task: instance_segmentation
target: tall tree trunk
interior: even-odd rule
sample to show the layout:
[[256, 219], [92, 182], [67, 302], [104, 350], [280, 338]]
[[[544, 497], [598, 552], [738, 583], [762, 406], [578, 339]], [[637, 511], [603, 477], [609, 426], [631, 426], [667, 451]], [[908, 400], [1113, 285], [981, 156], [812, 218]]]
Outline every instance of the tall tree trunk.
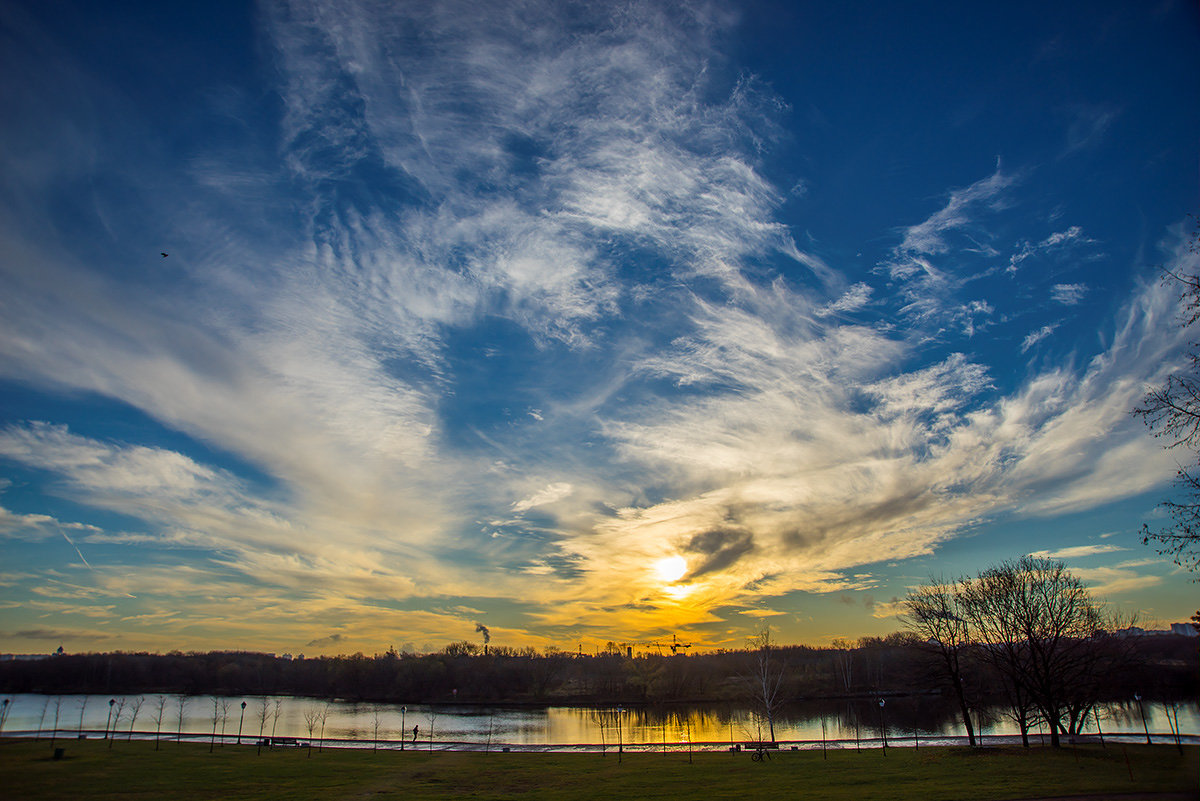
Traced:
[[956, 675], [954, 684], [963, 720], [971, 747], [976, 747], [976, 739], [968, 705], [965, 696], [960, 677]]

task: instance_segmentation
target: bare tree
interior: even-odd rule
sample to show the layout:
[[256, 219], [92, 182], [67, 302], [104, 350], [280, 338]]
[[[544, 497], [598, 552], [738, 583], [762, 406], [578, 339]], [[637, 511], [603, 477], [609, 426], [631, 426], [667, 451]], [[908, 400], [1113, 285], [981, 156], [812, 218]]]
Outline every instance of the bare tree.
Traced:
[[753, 672], [749, 678], [750, 690], [757, 712], [766, 721], [772, 743], [776, 742], [774, 727], [774, 719], [783, 702], [781, 690], [784, 676], [782, 667], [773, 663], [772, 658], [773, 645], [769, 626], [764, 625], [762, 629], [748, 639], [748, 647], [754, 657]]
[[83, 738], [84, 734], [83, 730], [84, 714], [90, 698], [90, 696], [86, 694], [81, 696], [79, 724], [78, 726], [77, 733], [78, 737]]
[[272, 738], [274, 738], [276, 733], [278, 721], [281, 714], [282, 701], [283, 699], [279, 697], [274, 697], [272, 705]]
[[226, 724], [228, 720], [228, 714], [231, 701], [227, 698], [222, 697], [220, 705], [221, 707], [221, 730], [220, 735], [222, 738], [222, 744], [224, 745], [224, 735]]
[[210, 753], [214, 751], [217, 725], [220, 719], [220, 699], [215, 696], [212, 699], [211, 720], [212, 724], [210, 742]]
[[303, 711], [303, 716], [309, 739], [308, 757], [311, 758], [312, 748], [312, 741], [314, 733], [320, 719], [320, 709], [314, 705], [310, 705]]
[[112, 732], [108, 744], [110, 751], [115, 740], [118, 728], [123, 715], [123, 711], [128, 703], [128, 699], [123, 696], [115, 702], [115, 710], [112, 722]]
[[[1166, 448], [1191, 451], [1190, 467], [1181, 465], [1177, 472], [1177, 482], [1184, 491], [1184, 500], [1162, 502], [1172, 522], [1167, 526], [1154, 530], [1143, 524], [1143, 539], [1145, 543], [1156, 542], [1160, 554], [1170, 555], [1176, 563], [1193, 572], [1200, 567], [1200, 475], [1197, 471], [1200, 465], [1197, 455], [1200, 451], [1200, 343], [1193, 341], [1189, 347], [1184, 368], [1168, 377], [1165, 383], [1148, 391], [1141, 404], [1133, 412], [1144, 420], [1156, 437], [1164, 439]], [[1164, 270], [1163, 282], [1176, 284], [1179, 288], [1181, 305], [1180, 326], [1189, 330], [1200, 318], [1200, 274]], [[1192, 253], [1200, 253], [1200, 221], [1196, 221], [1196, 229], [1190, 249]]]
[[136, 720], [144, 703], [144, 696], [139, 695], [138, 697], [129, 703], [130, 711], [130, 716], [129, 729], [127, 737], [127, 741], [131, 740]]
[[5, 697], [0, 703], [0, 733], [2, 733], [4, 726], [13, 706], [13, 699], [10, 697]]
[[186, 707], [190, 699], [184, 694], [178, 694], [176, 699], [178, 714], [177, 739], [178, 744], [182, 742], [182, 731], [185, 715]]
[[168, 700], [166, 695], [159, 695], [156, 704], [156, 728], [155, 751], [159, 750], [161, 735], [162, 722], [166, 705]]
[[380, 704], [374, 704], [372, 708], [373, 718], [373, 751], [377, 751], [378, 745], [382, 710]]
[[261, 749], [266, 721], [269, 715], [268, 699], [265, 696], [260, 699], [260, 705], [258, 714], [260, 719], [260, 732], [257, 744], [257, 754], [261, 755]]
[[849, 694], [852, 688], [853, 672], [853, 643], [843, 638], [836, 638], [830, 643], [835, 650], [834, 657], [834, 670], [844, 693]]
[[1097, 664], [1094, 637], [1109, 623], [1082, 583], [1061, 562], [1027, 556], [1013, 562], [1005, 562], [959, 584], [959, 607], [982, 643], [981, 652], [1013, 686], [1024, 690], [1051, 731], [1051, 745], [1058, 748], [1060, 732], [1068, 732], [1063, 720], [1070, 716], [1071, 696], [1094, 681]]
[[967, 653], [971, 645], [970, 629], [965, 615], [959, 607], [959, 597], [954, 585], [942, 579], [931, 579], [929, 584], [910, 592], [904, 602], [907, 612], [904, 622], [908, 629], [921, 639], [924, 647], [936, 653], [955, 694], [971, 748], [977, 744], [964, 682], [964, 670]]
[[327, 701], [321, 708], [319, 713], [320, 735], [318, 750], [323, 749], [324, 737], [324, 730], [329, 710], [329, 704]]
[[61, 695], [55, 697], [54, 704], [55, 715], [54, 716], [54, 723], [51, 736], [51, 747], [54, 747], [57, 734], [61, 707], [62, 703], [62, 698]]
[[[43, 703], [43, 708], [39, 720], [38, 731], [35, 740], [40, 740], [44, 726], [45, 719], [50, 701], [50, 699], [46, 698]], [[107, 730], [106, 735], [107, 737]]]

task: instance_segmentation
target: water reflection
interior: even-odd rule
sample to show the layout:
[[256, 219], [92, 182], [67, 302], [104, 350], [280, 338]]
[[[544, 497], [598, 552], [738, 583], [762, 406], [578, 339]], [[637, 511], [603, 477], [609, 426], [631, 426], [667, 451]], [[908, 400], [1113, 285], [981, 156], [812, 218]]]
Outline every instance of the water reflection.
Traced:
[[[4, 735], [49, 735], [57, 720], [58, 736], [102, 737], [113, 731], [117, 737], [214, 737], [223, 742], [254, 742], [261, 736], [324, 739], [362, 745], [378, 741], [383, 747], [434, 749], [456, 746], [537, 748], [570, 746], [655, 748], [714, 747], [771, 739], [766, 721], [744, 706], [728, 704], [596, 708], [370, 704], [292, 697], [262, 698], [182, 697], [149, 694], [125, 697], [13, 695], [3, 731]], [[888, 697], [882, 708], [876, 699], [806, 701], [785, 706], [774, 720], [775, 739], [785, 742], [831, 743], [846, 747], [879, 745], [884, 734], [893, 746], [966, 735], [954, 703], [939, 696]], [[1106, 735], [1122, 732], [1138, 736], [1147, 730], [1160, 742], [1169, 738], [1176, 716], [1183, 735], [1200, 735], [1200, 703], [1169, 705], [1131, 701], [1104, 705], [1099, 711], [1099, 724]], [[975, 713], [976, 730], [983, 736], [1017, 735], [1017, 728], [1002, 709], [991, 708]], [[1085, 728], [1086, 734], [1098, 731], [1094, 717]]]

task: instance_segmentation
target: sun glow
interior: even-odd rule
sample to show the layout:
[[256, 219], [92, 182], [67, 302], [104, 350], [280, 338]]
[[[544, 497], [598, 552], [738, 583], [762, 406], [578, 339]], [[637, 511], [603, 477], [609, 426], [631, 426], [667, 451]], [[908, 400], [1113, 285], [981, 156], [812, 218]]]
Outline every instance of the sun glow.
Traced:
[[687, 571], [687, 562], [683, 557], [676, 555], [659, 560], [654, 564], [654, 568], [657, 578], [666, 583], [671, 583], [677, 581], [685, 575]]

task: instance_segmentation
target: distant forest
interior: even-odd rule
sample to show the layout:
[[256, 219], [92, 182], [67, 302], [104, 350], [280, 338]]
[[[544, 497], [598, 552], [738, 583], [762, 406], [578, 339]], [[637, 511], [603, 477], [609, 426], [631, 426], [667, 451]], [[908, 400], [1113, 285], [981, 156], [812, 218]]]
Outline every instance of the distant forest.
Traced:
[[[150, 692], [236, 696], [290, 695], [369, 702], [444, 704], [508, 703], [515, 704], [645, 704], [679, 702], [752, 702], [760, 654], [751, 650], [688, 654], [638, 654], [632, 658], [615, 646], [596, 656], [495, 647], [484, 649], [463, 641], [432, 655], [411, 655], [389, 650], [386, 654], [289, 658], [254, 652], [61, 654], [41, 659], [0, 661], [0, 693], [87, 694], [126, 694]], [[779, 700], [939, 694], [949, 692], [937, 652], [907, 633], [866, 639], [842, 648], [772, 647], [771, 662], [781, 679]], [[1096, 700], [1125, 700], [1137, 693], [1149, 698], [1194, 697], [1200, 688], [1197, 639], [1171, 635], [1136, 637], [1130, 669], [1097, 677]], [[996, 700], [999, 682], [983, 659], [966, 666], [967, 690], [978, 704]]]

